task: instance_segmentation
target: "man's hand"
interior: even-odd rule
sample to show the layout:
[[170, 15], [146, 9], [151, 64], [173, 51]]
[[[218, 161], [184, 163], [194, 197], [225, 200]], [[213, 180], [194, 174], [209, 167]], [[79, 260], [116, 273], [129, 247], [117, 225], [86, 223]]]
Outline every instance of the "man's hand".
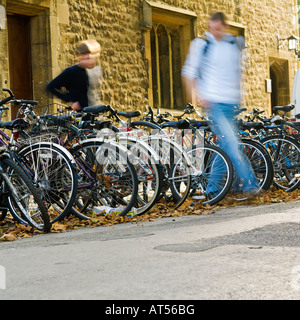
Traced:
[[209, 109], [209, 105], [208, 101], [207, 101], [203, 99], [200, 99], [202, 98], [198, 95], [197, 94], [196, 100], [197, 106], [198, 106], [204, 109]]
[[71, 107], [74, 111], [78, 111], [81, 110], [81, 107], [78, 101], [76, 102], [71, 102]]

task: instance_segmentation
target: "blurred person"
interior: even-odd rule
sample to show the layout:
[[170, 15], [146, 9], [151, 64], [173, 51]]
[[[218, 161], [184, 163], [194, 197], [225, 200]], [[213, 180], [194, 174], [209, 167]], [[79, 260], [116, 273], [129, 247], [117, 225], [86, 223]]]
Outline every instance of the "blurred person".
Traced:
[[[196, 38], [191, 42], [188, 54], [182, 70], [182, 78], [187, 91], [188, 98], [196, 100], [197, 105], [207, 110], [209, 116], [213, 123], [213, 129], [219, 140], [220, 146], [228, 155], [233, 163], [236, 176], [240, 179], [236, 179], [237, 185], [234, 186], [238, 192], [242, 191], [248, 193], [253, 194], [258, 190], [259, 184], [252, 169], [250, 162], [239, 151], [238, 144], [237, 129], [234, 122], [235, 110], [241, 103], [241, 66], [242, 50], [245, 49], [244, 37], [235, 37], [225, 32], [228, 27], [225, 14], [221, 12], [211, 14], [208, 22], [209, 32], [205, 32], [205, 38]], [[210, 176], [211, 183], [207, 186], [207, 192], [215, 192], [216, 182], [212, 179], [217, 179], [212, 172]]]
[[48, 91], [65, 102], [69, 102], [74, 111], [78, 111], [87, 106], [100, 105], [100, 87], [102, 76], [102, 69], [98, 64], [101, 48], [99, 43], [95, 40], [90, 39], [80, 42], [77, 46], [77, 52], [78, 60], [77, 64], [68, 67], [60, 74], [55, 78], [46, 86], [46, 90]]

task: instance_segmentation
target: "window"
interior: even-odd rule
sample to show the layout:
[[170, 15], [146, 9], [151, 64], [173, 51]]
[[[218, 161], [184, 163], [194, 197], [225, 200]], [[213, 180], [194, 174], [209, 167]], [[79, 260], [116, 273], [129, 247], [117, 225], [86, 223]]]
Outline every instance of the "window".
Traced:
[[149, 62], [149, 87], [148, 94], [149, 104], [154, 108], [177, 109], [183, 109], [186, 102], [181, 79], [181, 69], [188, 51], [189, 45], [195, 34], [195, 23], [196, 15], [192, 12], [148, 1], [144, 1], [144, 25], [147, 26], [145, 33], [145, 43], [146, 57]]
[[181, 81], [181, 63], [180, 40], [180, 32], [175, 27], [174, 29], [166, 28], [167, 27], [161, 24], [153, 26], [150, 34], [151, 38], [152, 81], [153, 103], [153, 107], [160, 107], [174, 109], [182, 108], [184, 103], [183, 98], [183, 93]]
[[242, 25], [238, 23], [230, 22], [228, 22], [229, 27], [228, 32], [233, 35], [236, 36], [244, 36], [245, 34], [245, 27]]

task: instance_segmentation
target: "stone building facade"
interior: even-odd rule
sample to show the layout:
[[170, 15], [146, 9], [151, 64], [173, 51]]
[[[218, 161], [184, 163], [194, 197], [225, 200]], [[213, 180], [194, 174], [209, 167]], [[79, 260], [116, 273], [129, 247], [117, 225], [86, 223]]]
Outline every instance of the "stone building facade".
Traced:
[[[58, 101], [44, 92], [47, 83], [69, 65], [76, 62], [75, 45], [80, 40], [91, 38], [98, 40], [102, 48], [100, 63], [103, 69], [103, 82], [101, 90], [102, 102], [107, 103], [118, 109], [144, 111], [148, 105], [181, 111], [187, 103], [179, 74], [191, 40], [206, 31], [208, 14], [213, 11], [223, 11], [228, 15], [231, 33], [244, 35], [248, 49], [248, 67], [244, 72], [244, 105], [250, 109], [254, 107], [263, 108], [270, 114], [272, 105], [281, 105], [290, 103], [293, 78], [298, 67], [298, 61], [294, 51], [289, 51], [287, 45], [279, 39], [287, 38], [297, 31], [297, 0], [165, 0], [161, 1], [151, 0], [0, 0], [0, 68], [0, 86], [12, 88], [17, 98], [36, 99], [43, 105]], [[271, 83], [272, 90], [268, 90], [267, 83]], [[13, 111], [9, 117], [15, 116]]]

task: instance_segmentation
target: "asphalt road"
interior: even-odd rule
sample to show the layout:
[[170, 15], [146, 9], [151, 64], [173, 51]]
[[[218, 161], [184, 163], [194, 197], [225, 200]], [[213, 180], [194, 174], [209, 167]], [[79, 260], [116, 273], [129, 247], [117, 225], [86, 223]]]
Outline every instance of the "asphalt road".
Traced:
[[40, 235], [16, 241], [0, 243], [0, 299], [53, 300], [90, 299], [112, 300], [116, 299], [127, 300], [137, 299], [148, 300], [190, 300], [291, 299], [300, 299], [300, 202], [292, 202], [254, 207], [237, 207], [219, 211], [211, 215], [204, 215], [157, 219], [151, 222], [121, 224], [110, 227], [85, 228], [57, 234]]

